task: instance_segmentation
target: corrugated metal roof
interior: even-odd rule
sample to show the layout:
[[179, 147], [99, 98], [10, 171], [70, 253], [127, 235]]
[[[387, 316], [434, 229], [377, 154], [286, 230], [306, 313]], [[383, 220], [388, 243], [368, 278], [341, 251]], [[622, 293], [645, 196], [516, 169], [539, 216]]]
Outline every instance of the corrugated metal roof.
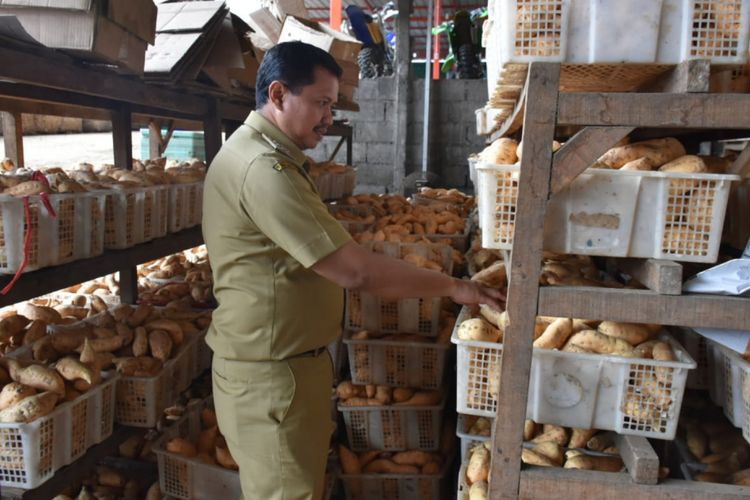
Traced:
[[[412, 41], [412, 51], [420, 57], [424, 56], [426, 33], [428, 26], [428, 21], [433, 17], [428, 11], [428, 0], [413, 0], [412, 5], [413, 11], [410, 18], [410, 29]], [[460, 9], [469, 10], [486, 6], [488, 2], [479, 0], [444, 0], [441, 5], [443, 21], [449, 19]], [[328, 22], [330, 13], [330, 2], [326, 0], [305, 0], [305, 4], [308, 10], [311, 19], [322, 22]], [[352, 5], [357, 5], [369, 12], [382, 8], [389, 0], [342, 0], [343, 6]], [[446, 55], [448, 48], [448, 43], [446, 35], [440, 35], [441, 54]]]

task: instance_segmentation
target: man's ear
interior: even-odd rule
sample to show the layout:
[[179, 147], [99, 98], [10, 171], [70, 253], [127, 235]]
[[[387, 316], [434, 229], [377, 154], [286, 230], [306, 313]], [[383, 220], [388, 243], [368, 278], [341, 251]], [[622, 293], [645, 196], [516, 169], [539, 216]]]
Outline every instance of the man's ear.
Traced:
[[283, 109], [283, 103], [288, 89], [282, 82], [275, 80], [269, 85], [268, 89], [269, 97], [269, 101], [279, 110]]

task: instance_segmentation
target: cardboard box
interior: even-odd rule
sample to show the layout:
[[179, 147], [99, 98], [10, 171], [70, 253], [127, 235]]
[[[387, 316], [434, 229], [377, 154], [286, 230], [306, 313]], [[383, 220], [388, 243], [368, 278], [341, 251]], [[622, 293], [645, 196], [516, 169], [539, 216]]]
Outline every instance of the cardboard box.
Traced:
[[306, 19], [309, 18], [309, 14], [305, 5], [304, 0], [261, 0], [261, 5], [270, 10], [273, 15], [282, 22], [283, 22], [288, 15]]
[[107, 16], [113, 21], [126, 29], [139, 38], [153, 45], [155, 41], [157, 12], [157, 7], [152, 0], [109, 0]]
[[157, 14], [156, 29], [157, 33], [167, 32], [176, 33], [202, 31], [209, 25], [212, 25], [219, 16], [224, 17], [226, 13], [224, 1], [197, 1], [193, 2], [163, 3], [159, 5]]
[[241, 50], [230, 19], [226, 18], [217, 37], [213, 47], [201, 70], [215, 83], [224, 90], [229, 91], [233, 89], [228, 72], [231, 69], [245, 69], [245, 64]]
[[260, 61], [256, 59], [252, 53], [248, 52], [243, 53], [243, 58], [244, 68], [228, 68], [227, 73], [228, 77], [250, 88], [255, 88], [255, 84], [259, 67]]
[[[147, 43], [127, 31], [103, 16], [97, 15], [96, 9], [86, 10], [67, 10], [42, 7], [18, 8], [5, 6], [8, 0], [3, 0], [1, 14], [15, 16], [29, 35], [44, 45], [53, 48], [70, 50], [81, 56], [102, 60], [128, 68], [139, 74], [143, 72], [143, 68]], [[76, 3], [81, 6], [87, 3], [90, 8], [91, 3], [80, 0]], [[66, 5], [72, 5], [73, 0], [64, 0]], [[11, 0], [17, 3], [21, 0]], [[41, 0], [29, 0], [36, 2]]]
[[248, 23], [255, 33], [267, 39], [273, 45], [277, 44], [282, 30], [282, 23], [266, 8], [262, 7], [253, 11], [249, 12], [247, 19]]
[[19, 7], [28, 7], [49, 8], [60, 9], [81, 10], [86, 11], [91, 10], [93, 4], [93, 0], [0, 0], [0, 6]]
[[346, 84], [342, 82], [339, 86], [339, 97], [343, 96], [346, 100], [350, 101], [354, 101], [354, 94], [358, 86], [354, 85]]
[[342, 69], [341, 83], [344, 83], [356, 86], [358, 86], [359, 80], [359, 65], [354, 62], [345, 61], [341, 60], [337, 60], [336, 61]]
[[301, 41], [318, 47], [328, 52], [338, 60], [356, 63], [358, 54], [362, 44], [354, 38], [334, 30], [327, 25], [288, 15], [283, 25], [279, 39], [279, 43], [291, 41]]

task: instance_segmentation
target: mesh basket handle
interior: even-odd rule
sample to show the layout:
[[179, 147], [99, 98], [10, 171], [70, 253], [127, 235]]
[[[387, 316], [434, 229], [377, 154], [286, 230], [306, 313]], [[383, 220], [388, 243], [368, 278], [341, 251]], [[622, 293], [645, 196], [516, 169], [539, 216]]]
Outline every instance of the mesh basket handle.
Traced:
[[[23, 273], [28, 264], [30, 253], [30, 249], [34, 232], [33, 226], [29, 223], [31, 219], [30, 204], [30, 196], [23, 196], [24, 212], [24, 220], [26, 228], [24, 239], [23, 258], [21, 264], [12, 279], [0, 292], [1, 295], [6, 295], [11, 291], [18, 280]], [[57, 216], [46, 193], [40, 193], [40, 197], [50, 216], [54, 218]], [[42, 175], [45, 183], [47, 179]], [[33, 175], [40, 174], [38, 171]]]

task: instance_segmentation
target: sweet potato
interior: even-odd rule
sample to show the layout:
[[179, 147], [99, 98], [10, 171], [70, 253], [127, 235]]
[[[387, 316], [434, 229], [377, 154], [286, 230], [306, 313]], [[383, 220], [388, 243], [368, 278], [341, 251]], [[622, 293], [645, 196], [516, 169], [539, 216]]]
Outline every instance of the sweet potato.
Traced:
[[123, 341], [123, 345], [126, 346], [132, 343], [134, 337], [134, 333], [132, 329], [128, 327], [126, 323], [117, 323], [115, 326], [115, 331], [117, 336], [122, 337]]
[[567, 446], [569, 439], [568, 431], [564, 427], [552, 425], [545, 425], [543, 433], [536, 436], [531, 442], [536, 444], [548, 441], [553, 441], [557, 443], [561, 446]]
[[147, 377], [152, 377], [158, 375], [162, 369], [163, 363], [156, 358], [145, 356], [138, 357], [118, 358], [114, 360], [118, 372], [124, 376]]
[[82, 345], [84, 340], [91, 331], [91, 329], [87, 327], [76, 328], [74, 329], [65, 327], [67, 329], [56, 331], [50, 334], [52, 347], [58, 352], [62, 354], [68, 354], [74, 352]]
[[16, 382], [29, 386], [41, 391], [50, 391], [55, 393], [61, 397], [65, 395], [65, 387], [63, 379], [58, 373], [53, 370], [38, 364], [33, 364], [21, 369], [20, 363], [12, 359], [8, 361], [8, 366], [11, 378]]
[[442, 392], [438, 390], [422, 390], [416, 391], [413, 396], [407, 400], [400, 403], [396, 403], [397, 405], [414, 406], [434, 406], [439, 404], [443, 398]]
[[441, 467], [440, 462], [432, 461], [427, 463], [421, 467], [421, 474], [426, 475], [436, 475], [440, 473]]
[[570, 440], [567, 446], [570, 448], [581, 448], [585, 447], [587, 443], [598, 431], [597, 429], [586, 429], [572, 428]]
[[564, 465], [564, 468], [590, 470], [594, 470], [606, 472], [617, 472], [621, 471], [624, 465], [622, 461], [619, 457], [607, 457], [599, 456], [579, 455], [567, 460]]
[[174, 453], [190, 458], [197, 456], [197, 450], [193, 443], [184, 438], [176, 437], [169, 440], [166, 445], [166, 451]]
[[221, 466], [228, 469], [233, 470], [240, 470], [238, 465], [231, 454], [230, 450], [226, 447], [220, 446], [217, 445], [215, 451], [216, 462]]
[[[0, 411], [0, 423], [28, 423], [47, 415], [53, 410], [58, 400], [58, 393], [46, 391], [35, 395], [27, 397], [8, 407]], [[64, 396], [64, 388], [62, 394]]]
[[656, 340], [649, 340], [640, 344], [635, 347], [634, 351], [635, 357], [641, 358], [652, 359], [653, 357], [653, 349], [655, 345], [662, 341], [654, 339]]
[[24, 328], [30, 321], [25, 317], [20, 315], [12, 315], [0, 320], [0, 342], [6, 343], [10, 343], [13, 338], [18, 336], [22, 333]]
[[47, 335], [47, 323], [41, 320], [33, 320], [29, 325], [24, 334], [22, 345], [29, 345], [41, 338]]
[[133, 306], [129, 304], [120, 304], [113, 307], [109, 310], [115, 320], [119, 323], [127, 321], [127, 320], [133, 312], [134, 310]]
[[[653, 346], [652, 355], [654, 360], [663, 361], [675, 361], [676, 357], [669, 344], [663, 341], [657, 343]], [[659, 382], [666, 384], [671, 383], [672, 378], [673, 368], [665, 367], [657, 367], [655, 371], [656, 376]]]
[[473, 449], [466, 471], [466, 475], [470, 485], [471, 484], [481, 481], [487, 481], [489, 476], [490, 456], [490, 452], [483, 446], [478, 446]]
[[518, 142], [512, 139], [503, 137], [496, 140], [484, 149], [479, 155], [480, 159], [483, 161], [494, 164], [501, 164], [505, 165], [514, 164], [518, 161], [517, 153], [519, 149], [518, 146]]
[[350, 381], [342, 381], [337, 387], [336, 392], [338, 398], [344, 400], [355, 397], [361, 397], [365, 396], [365, 390], [364, 386], [355, 385]]
[[339, 455], [343, 473], [347, 475], [356, 475], [361, 474], [362, 470], [358, 457], [345, 446], [339, 444]]
[[148, 338], [151, 355], [155, 358], [165, 362], [169, 359], [172, 353], [173, 345], [172, 337], [164, 330], [153, 330], [149, 333]]
[[116, 488], [122, 488], [126, 482], [126, 478], [119, 472], [111, 468], [103, 466], [99, 466], [97, 469], [97, 480], [100, 485], [108, 486]]
[[614, 444], [614, 434], [611, 432], [603, 432], [593, 436], [587, 441], [586, 446], [589, 450], [600, 452], [602, 452], [607, 448]]
[[41, 306], [26, 302], [17, 306], [17, 313], [23, 317], [27, 318], [26, 322], [36, 320], [41, 320], [48, 324], [57, 324], [62, 318], [59, 312], [57, 312], [53, 307]]
[[491, 342], [497, 342], [501, 337], [501, 333], [498, 329], [494, 327], [488, 322], [481, 318], [474, 318], [463, 321], [459, 327], [457, 333], [458, 338], [464, 340], [469, 340]]
[[524, 441], [530, 441], [540, 432], [541, 426], [530, 419], [526, 419], [524, 424], [524, 428], [523, 437]]
[[72, 305], [60, 305], [53, 307], [60, 315], [62, 319], [67, 318], [73, 318], [77, 320], [82, 320], [86, 318], [88, 314], [89, 310], [85, 307], [76, 306]]
[[602, 321], [598, 327], [598, 331], [611, 337], [618, 338], [626, 341], [632, 346], [636, 346], [646, 341], [651, 337], [651, 333], [648, 328], [644, 325], [633, 323], [626, 323], [610, 321]]
[[219, 433], [218, 426], [215, 426], [208, 428], [201, 431], [198, 437], [197, 444], [197, 451], [205, 453], [211, 453], [215, 451], [216, 443]]
[[543, 456], [552, 461], [555, 466], [562, 466], [564, 461], [564, 454], [563, 449], [560, 444], [554, 441], [546, 441], [537, 444], [531, 451]]
[[132, 344], [133, 355], [137, 357], [140, 356], [144, 356], [149, 353], [148, 334], [145, 328], [141, 327], [136, 327]]
[[202, 425], [205, 428], [213, 427], [218, 425], [217, 420], [216, 414], [214, 410], [208, 408], [204, 408], [201, 412], [200, 416]]
[[162, 500], [163, 496], [161, 492], [159, 483], [160, 482], [156, 481], [149, 487], [146, 493], [145, 500]]
[[388, 405], [393, 401], [392, 394], [393, 389], [387, 386], [377, 385], [374, 399], [378, 400], [382, 405]]
[[39, 339], [32, 344], [32, 356], [35, 361], [46, 363], [51, 362], [59, 358], [60, 354], [54, 348], [52, 339], [50, 336], [46, 336]]
[[488, 490], [489, 486], [487, 481], [479, 481], [472, 484], [469, 489], [469, 500], [487, 500], [488, 494]]
[[570, 343], [591, 351], [601, 354], [608, 354], [626, 357], [634, 357], [633, 347], [624, 340], [611, 337], [594, 330], [584, 330], [573, 334], [568, 341]]
[[500, 331], [500, 335], [497, 341], [502, 342], [503, 333], [508, 323], [508, 316], [506, 311], [498, 311], [485, 305], [480, 305], [480, 315]]
[[184, 341], [184, 334], [180, 325], [176, 321], [168, 319], [160, 319], [148, 322], [145, 326], [146, 330], [150, 332], [157, 330], [165, 331], [170, 336], [175, 347], [179, 347]]
[[530, 449], [524, 448], [523, 447], [521, 459], [524, 464], [553, 467], [558, 465], [549, 458]]
[[535, 348], [548, 349], [559, 349], [563, 347], [567, 340], [573, 332], [573, 327], [572, 320], [568, 318], [557, 318], [548, 326], [540, 337], [534, 341], [533, 345]]
[[6, 384], [11, 382], [12, 381], [8, 372], [5, 367], [0, 365], [0, 386], [4, 386]]
[[133, 434], [126, 440], [119, 444], [118, 449], [120, 456], [131, 459], [135, 459], [138, 457], [140, 450], [143, 445], [144, 440], [142, 435], [138, 434]]
[[707, 167], [701, 158], [695, 155], [683, 155], [659, 167], [659, 171], [663, 172], [682, 173], [703, 173], [707, 171]]
[[153, 307], [149, 305], [142, 304], [138, 305], [128, 318], [126, 323], [132, 328], [141, 326], [146, 319], [153, 311]]
[[28, 397], [35, 395], [36, 391], [33, 387], [27, 386], [17, 382], [11, 382], [4, 386], [0, 392], [0, 410], [3, 410]]
[[409, 388], [393, 388], [393, 402], [398, 403], [404, 402], [409, 400], [414, 394], [416, 390]]
[[413, 451], [405, 451], [394, 454], [390, 459], [395, 463], [401, 465], [412, 465], [421, 467], [434, 460], [433, 454], [428, 452], [415, 450]]
[[703, 458], [707, 454], [708, 440], [707, 436], [697, 425], [692, 425], [687, 428], [686, 437], [686, 441], [688, 449], [693, 456], [699, 459]]
[[675, 138], [666, 138], [639, 142], [613, 148], [608, 151], [597, 160], [597, 164], [611, 168], [620, 168], [630, 162], [641, 158], [649, 162], [653, 167], [657, 167], [685, 154], [685, 149]]
[[637, 158], [639, 159], [632, 160], [628, 162], [619, 168], [621, 170], [650, 171], [653, 170], [653, 166], [651, 162], [646, 158]]
[[411, 465], [400, 465], [395, 463], [390, 460], [382, 458], [374, 460], [364, 467], [363, 472], [367, 474], [375, 473], [396, 474], [403, 474], [412, 475], [419, 474], [420, 470], [418, 467]]
[[94, 375], [93, 371], [87, 366], [76, 359], [71, 357], [64, 357], [56, 362], [55, 367], [57, 371], [65, 380], [72, 381], [81, 380], [85, 381], [89, 384], [94, 384], [99, 377]]

